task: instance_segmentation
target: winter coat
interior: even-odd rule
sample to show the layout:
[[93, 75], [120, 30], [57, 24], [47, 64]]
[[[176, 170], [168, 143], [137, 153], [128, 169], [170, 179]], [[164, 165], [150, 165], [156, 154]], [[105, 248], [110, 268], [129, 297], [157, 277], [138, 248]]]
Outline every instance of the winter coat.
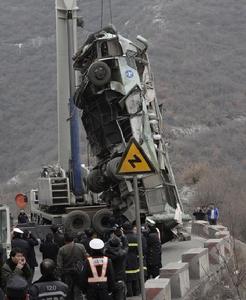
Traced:
[[[217, 220], [219, 216], [219, 213], [218, 208], [214, 208], [214, 209], [210, 209], [207, 211], [208, 221], [213, 220]], [[214, 211], [214, 218], [212, 218], [212, 210]]]
[[59, 246], [55, 243], [53, 242], [43, 241], [41, 244], [39, 249], [42, 254], [43, 258], [44, 259], [48, 258], [54, 260], [56, 262], [59, 249]]
[[5, 289], [8, 281], [10, 277], [11, 277], [14, 275], [19, 275], [21, 276], [28, 281], [30, 279], [31, 275], [31, 271], [29, 265], [26, 263], [23, 267], [22, 269], [17, 268], [17, 264], [14, 264], [11, 258], [9, 258], [3, 266], [1, 271], [2, 277], [2, 288]]
[[[109, 257], [105, 276], [107, 277], [107, 281], [105, 282], [96, 282], [94, 283], [88, 282], [88, 278], [89, 278], [93, 277], [91, 269], [89, 262], [87, 257], [81, 276], [80, 283], [80, 287], [82, 290], [86, 295], [88, 300], [105, 300], [109, 299], [108, 293], [112, 292], [114, 290], [115, 286], [115, 281], [114, 272], [111, 260]], [[102, 266], [96, 266], [96, 271], [97, 269], [98, 276], [101, 276], [102, 268]], [[103, 256], [97, 257], [99, 256], [92, 256], [92, 258], [94, 258], [98, 259], [103, 258]]]
[[126, 262], [127, 250], [123, 249], [121, 245], [117, 247], [113, 247], [109, 245], [109, 243], [108, 242], [105, 246], [105, 250], [104, 251], [105, 255], [111, 259], [114, 271], [116, 281], [121, 281], [119, 280], [125, 281], [125, 276]]
[[65, 245], [64, 239], [64, 235], [63, 234], [61, 231], [56, 231], [58, 232], [53, 233], [54, 241], [59, 247], [61, 247]]
[[206, 220], [206, 213], [204, 211], [200, 210], [199, 211], [195, 211], [193, 214], [194, 217], [195, 215], [195, 219], [198, 220]]
[[161, 243], [159, 239], [158, 234], [157, 232], [150, 232], [147, 236], [147, 250], [146, 257], [147, 265], [155, 265], [161, 267]]
[[67, 296], [68, 286], [64, 283], [56, 279], [53, 275], [48, 277], [43, 276], [37, 281], [33, 283], [29, 291], [29, 298], [30, 300], [34, 300], [43, 299], [41, 300], [50, 299], [66, 299]]
[[20, 213], [18, 216], [18, 223], [21, 224], [29, 223], [29, 219], [27, 215], [25, 214], [27, 213]]
[[17, 238], [17, 237], [12, 239], [11, 244], [12, 249], [17, 248], [21, 249], [22, 250], [24, 255], [27, 261], [30, 256], [31, 248], [28, 242], [25, 240], [21, 238]]
[[68, 274], [73, 274], [79, 264], [82, 264], [85, 259], [87, 255], [87, 253], [83, 245], [76, 243], [72, 242], [70, 243], [65, 245], [59, 249], [57, 259], [57, 263], [58, 271], [61, 275]]
[[128, 252], [126, 262], [126, 272], [127, 280], [134, 280], [138, 279], [140, 270], [139, 268], [138, 249], [138, 241], [137, 236], [136, 234], [132, 232], [127, 232], [126, 235], [128, 242]]
[[28, 265], [29, 263], [30, 268], [34, 268], [38, 266], [37, 259], [36, 261], [36, 256], [35, 252], [34, 247], [38, 245], [38, 240], [34, 237], [32, 236], [24, 240], [27, 241], [30, 247], [29, 257], [28, 255], [27, 260]]

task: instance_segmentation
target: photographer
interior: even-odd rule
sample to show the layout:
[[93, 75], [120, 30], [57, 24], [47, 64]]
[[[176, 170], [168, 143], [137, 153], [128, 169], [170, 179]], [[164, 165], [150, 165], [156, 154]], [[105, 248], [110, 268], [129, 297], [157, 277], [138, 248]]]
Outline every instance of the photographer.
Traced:
[[14, 248], [10, 253], [10, 257], [3, 266], [2, 269], [2, 288], [5, 290], [9, 279], [14, 275], [18, 275], [22, 277], [27, 281], [30, 281], [31, 273], [30, 267], [29, 266], [26, 262], [26, 260], [22, 250], [18, 248]]

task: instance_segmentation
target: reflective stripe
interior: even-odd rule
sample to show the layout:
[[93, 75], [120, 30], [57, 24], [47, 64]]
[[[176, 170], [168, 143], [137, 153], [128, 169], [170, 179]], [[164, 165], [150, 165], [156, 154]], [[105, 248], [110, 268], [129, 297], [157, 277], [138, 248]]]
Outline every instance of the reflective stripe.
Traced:
[[160, 231], [156, 226], [156, 230], [158, 235], [159, 241], [161, 241], [161, 238]]
[[126, 270], [125, 273], [127, 274], [131, 274], [140, 272], [140, 269], [136, 269], [134, 270]]
[[[96, 259], [91, 258], [93, 257], [88, 257], [88, 259], [92, 273], [93, 277], [89, 277], [88, 280], [88, 282], [93, 283], [102, 282], [106, 282], [107, 280], [106, 273], [108, 262], [108, 257], [103, 257], [102, 261], [100, 258]], [[97, 271], [96, 266], [102, 266], [102, 271], [101, 276], [98, 276], [98, 272]]]
[[138, 247], [138, 244], [136, 243], [128, 243], [128, 247]]
[[65, 298], [68, 296], [62, 291], [56, 291], [54, 292], [47, 292], [39, 293], [38, 296], [39, 298], [44, 297], [48, 297], [46, 298], [53, 296], [61, 296]]

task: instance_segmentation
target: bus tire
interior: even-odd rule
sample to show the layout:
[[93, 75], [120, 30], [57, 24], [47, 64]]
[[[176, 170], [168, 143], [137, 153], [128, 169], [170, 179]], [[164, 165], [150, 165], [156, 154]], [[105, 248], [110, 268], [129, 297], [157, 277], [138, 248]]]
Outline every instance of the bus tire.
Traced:
[[68, 230], [70, 230], [75, 233], [83, 231], [91, 226], [91, 220], [88, 214], [82, 211], [76, 210], [71, 212], [65, 217], [64, 224], [65, 231]]
[[107, 163], [106, 172], [107, 175], [112, 181], [117, 182], [118, 182], [124, 179], [125, 178], [121, 175], [117, 175], [117, 171], [121, 160], [121, 157], [115, 157]]
[[112, 216], [113, 215], [112, 211], [106, 208], [100, 210], [95, 213], [92, 219], [92, 223], [93, 227], [94, 228], [96, 232], [100, 233], [104, 233], [108, 232], [111, 227], [109, 221], [109, 220]]
[[101, 61], [97, 61], [97, 62], [92, 63], [88, 70], [88, 74], [87, 75], [89, 80], [93, 85], [98, 86], [103, 86], [110, 82], [111, 76], [111, 70], [107, 64]]

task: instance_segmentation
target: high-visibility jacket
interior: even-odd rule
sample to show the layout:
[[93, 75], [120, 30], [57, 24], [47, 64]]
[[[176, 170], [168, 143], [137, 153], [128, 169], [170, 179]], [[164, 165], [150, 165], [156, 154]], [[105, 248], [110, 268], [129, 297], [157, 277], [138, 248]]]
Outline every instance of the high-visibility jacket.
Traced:
[[[87, 258], [89, 262], [90, 267], [92, 274], [93, 277], [89, 277], [88, 279], [88, 283], [92, 283], [107, 282], [107, 278], [106, 274], [108, 263], [108, 257], [105, 256], [103, 257], [94, 258], [90, 257]], [[97, 267], [100, 267], [98, 266], [102, 267], [102, 271], [100, 277], [98, 274]]]
[[[115, 281], [114, 272], [111, 259], [102, 255], [96, 256], [88, 257], [85, 262], [79, 281], [79, 286], [86, 295], [96, 292], [97, 289], [101, 294], [103, 289], [105, 292], [100, 299], [106, 300], [108, 299], [105, 295], [106, 292], [112, 292], [115, 286]], [[87, 299], [98, 299], [98, 297], [90, 297]], [[107, 298], [104, 299], [103, 296]]]

